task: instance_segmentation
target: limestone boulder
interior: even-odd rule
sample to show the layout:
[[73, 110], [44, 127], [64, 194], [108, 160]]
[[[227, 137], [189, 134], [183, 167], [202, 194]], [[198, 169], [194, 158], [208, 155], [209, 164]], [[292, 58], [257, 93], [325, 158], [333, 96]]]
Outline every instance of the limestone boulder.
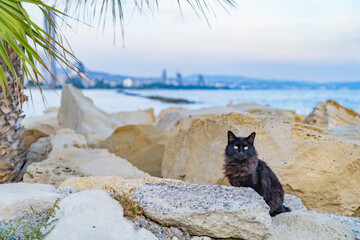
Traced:
[[43, 114], [36, 116], [27, 116], [22, 120], [22, 124], [25, 128], [26, 129], [33, 129], [38, 127], [43, 124], [46, 125], [50, 126], [57, 131], [60, 127], [57, 118], [58, 112], [58, 108], [49, 108], [45, 110]]
[[326, 127], [328, 134], [334, 136], [347, 140], [347, 141], [357, 143], [359, 146], [360, 144], [360, 125], [347, 125], [349, 126], [335, 127]]
[[[348, 217], [340, 215], [335, 214], [331, 214], [322, 212], [315, 212], [318, 214], [323, 215], [327, 218], [330, 218], [337, 222], [339, 222], [347, 226], [353, 233], [355, 237], [356, 240], [356, 238], [360, 239], [360, 218], [356, 217]], [[313, 212], [315, 211], [310, 211]]]
[[54, 186], [46, 184], [40, 184], [18, 183], [10, 183], [8, 184], [0, 184], [0, 221], [8, 221], [20, 218], [26, 214], [32, 212], [31, 207], [36, 211], [40, 212], [52, 207], [55, 202], [61, 196], [56, 193]]
[[186, 109], [182, 108], [176, 107], [170, 107], [165, 109], [164, 109], [160, 111], [160, 112], [156, 117], [156, 122], [159, 122], [164, 116], [166, 114], [170, 112], [178, 112]]
[[28, 148], [35, 142], [39, 139], [44, 137], [48, 137], [50, 135], [55, 133], [58, 129], [57, 129], [50, 125], [46, 124], [42, 124], [30, 129], [25, 129], [23, 135], [22, 133], [22, 138], [24, 141], [24, 147], [27, 148]]
[[37, 140], [37, 141], [30, 146], [26, 155], [26, 164], [30, 165], [31, 163], [38, 162], [42, 161], [47, 158], [48, 154], [51, 152], [52, 148], [51, 138], [49, 137], [44, 137]]
[[72, 129], [60, 129], [55, 136], [51, 136], [51, 150], [46, 159], [29, 165], [23, 179], [24, 182], [35, 183], [44, 183], [51, 184], [58, 186], [65, 180], [71, 177], [94, 176], [121, 176], [127, 178], [139, 178], [150, 177], [150, 175], [138, 169], [126, 160], [108, 152], [106, 149], [93, 149], [88, 147], [85, 137], [82, 135], [76, 134]]
[[166, 131], [150, 125], [126, 125], [116, 129], [113, 134], [104, 141], [100, 146], [107, 149], [118, 156], [126, 159], [135, 166], [153, 176], [161, 177], [161, 167], [165, 146], [169, 138], [170, 133]]
[[61, 128], [69, 128], [75, 130], [76, 133], [84, 135], [90, 145], [97, 144], [109, 137], [117, 127], [124, 125], [124, 122], [120, 119], [105, 112], [96, 107], [91, 99], [84, 96], [82, 92], [69, 84], [64, 86], [62, 90], [61, 105], [58, 115], [58, 120]]
[[[55, 223], [55, 227], [45, 239], [48, 240], [61, 240], [65, 239], [72, 240], [84, 239], [93, 240], [103, 239], [104, 240], [122, 239], [145, 240], [143, 239], [153, 240], [157, 239], [151, 232], [143, 228], [135, 230], [135, 224], [125, 218], [124, 219], [122, 206], [105, 192], [98, 190], [90, 190], [73, 194], [59, 202], [59, 209], [54, 217], [59, 219]], [[48, 220], [51, 221], [55, 219], [53, 218]]]
[[49, 107], [47, 108], [43, 111], [45, 115], [46, 114], [54, 113], [58, 114], [59, 108], [60, 107]]
[[360, 125], [360, 114], [351, 109], [346, 108], [342, 106], [338, 103], [332, 100], [328, 100], [325, 102], [319, 102], [313, 110], [303, 121], [303, 123], [320, 127], [335, 127], [351, 125]]
[[40, 138], [30, 146], [25, 156], [26, 160], [25, 164], [21, 170], [20, 175], [21, 176], [23, 176], [27, 170], [28, 166], [29, 166], [33, 163], [42, 161], [47, 158], [48, 155], [52, 149], [51, 141], [51, 137], [44, 137]]
[[112, 177], [78, 177], [70, 178], [63, 182], [60, 186], [60, 188], [63, 188], [71, 186], [75, 187], [78, 191], [91, 190], [95, 189], [104, 191], [110, 194], [116, 194], [116, 195], [133, 197], [133, 194], [136, 189], [148, 183], [167, 184], [176, 185], [180, 184], [184, 184], [185, 182], [178, 180], [168, 179], [162, 178], [152, 177], [137, 179], [127, 179], [120, 177], [116, 177], [110, 176]]
[[273, 116], [289, 120], [295, 122], [299, 122], [302, 117], [300, 115], [296, 115], [294, 110], [286, 110], [273, 108], [269, 106], [264, 106], [253, 103], [243, 103], [241, 104], [231, 104], [226, 107], [212, 107], [204, 108], [196, 110], [186, 110], [174, 108], [167, 109], [160, 113], [155, 126], [169, 131], [174, 129], [174, 127], [178, 127], [181, 122], [184, 126], [185, 119], [198, 118], [206, 118], [206, 115], [212, 114], [216, 114], [241, 113], [249, 113], [257, 115]]
[[179, 128], [170, 139], [166, 145], [162, 167], [162, 173], [164, 177], [178, 179], [197, 184], [229, 184], [223, 175], [224, 151], [227, 144], [227, 133], [229, 129], [239, 136], [247, 136], [252, 132], [256, 132], [255, 146], [261, 159], [269, 165], [279, 178], [286, 192], [301, 198], [305, 206], [310, 209], [356, 216], [360, 216], [360, 191], [353, 191], [360, 186], [360, 146], [333, 136], [329, 136], [325, 130], [319, 128], [292, 122], [277, 117], [247, 114], [232, 113], [220, 115], [207, 115], [207, 117], [187, 119], [186, 127]]
[[154, 123], [155, 122], [155, 118], [154, 111], [151, 107], [150, 109], [135, 111], [124, 112], [120, 112], [112, 113], [111, 116], [114, 116], [120, 119], [126, 124], [146, 124], [150, 125]]
[[300, 123], [302, 123], [304, 119], [305, 119], [307, 115], [295, 115], [295, 122]]
[[169, 185], [147, 184], [136, 189], [134, 194], [139, 206], [143, 208], [145, 215], [151, 219], [162, 224], [162, 225], [176, 227], [197, 236], [205, 236], [219, 238], [262, 239], [266, 236], [271, 224], [271, 219], [269, 213], [269, 208], [261, 196], [256, 193], [253, 189], [211, 185]]
[[25, 128], [25, 129], [22, 135], [22, 139], [24, 140], [24, 148], [28, 148], [35, 142], [40, 138], [49, 136], [49, 135], [53, 134], [60, 129], [60, 127], [57, 118], [58, 108], [49, 108], [44, 111], [44, 114], [36, 116], [25, 117], [22, 122]]
[[165, 130], [170, 131], [175, 127], [178, 126], [183, 119], [201, 118], [209, 114], [222, 114], [234, 112], [239, 112], [243, 113], [243, 111], [242, 110], [230, 107], [210, 107], [208, 108], [204, 108], [197, 110], [189, 110], [167, 111], [163, 116], [156, 124], [156, 126], [160, 128]]
[[255, 103], [239, 103], [241, 104], [229, 105], [233, 108], [241, 110], [241, 111], [253, 114], [271, 116], [275, 115], [276, 116], [280, 116], [285, 118], [291, 121], [295, 121], [296, 120], [296, 116], [295, 111], [291, 110], [288, 110], [273, 108], [267, 105], [267, 106], [260, 105]]
[[271, 240], [297, 240], [310, 239], [314, 240], [335, 239], [342, 239], [347, 240], [354, 239], [354, 235], [352, 231], [345, 225], [325, 215], [314, 212], [294, 211], [293, 212], [280, 214], [273, 218], [272, 219], [272, 225], [269, 232], [272, 236]]

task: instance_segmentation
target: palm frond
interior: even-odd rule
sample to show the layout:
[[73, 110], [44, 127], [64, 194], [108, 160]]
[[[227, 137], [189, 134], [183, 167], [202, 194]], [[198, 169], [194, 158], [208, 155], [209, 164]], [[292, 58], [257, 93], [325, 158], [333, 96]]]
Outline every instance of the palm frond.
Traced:
[[[123, 0], [56, 0], [56, 8], [69, 15], [84, 22], [88, 22], [94, 18], [98, 19], [98, 27], [104, 27], [107, 16], [112, 15], [112, 21], [115, 29], [118, 23], [121, 27], [122, 37], [124, 33], [123, 24], [125, 18], [124, 13], [124, 4], [127, 2]], [[190, 5], [199, 17], [203, 16], [210, 26], [208, 18], [208, 14], [215, 15], [214, 5], [218, 5], [227, 11], [229, 8], [233, 8], [237, 5], [235, 0], [175, 0], [177, 3], [181, 12], [181, 2]], [[152, 11], [159, 7], [159, 0], [133, 0], [135, 8], [142, 14], [146, 9]]]
[[[70, 50], [70, 46], [65, 45], [66, 41], [62, 35], [58, 26], [50, 15], [53, 14], [59, 19], [65, 20], [73, 17], [78, 20], [81, 13], [85, 21], [89, 19], [98, 18], [99, 24], [104, 26], [109, 10], [111, 14], [114, 27], [119, 23], [121, 27], [122, 35], [124, 38], [124, 31], [123, 27], [124, 17], [123, 9], [125, 0], [60, 0], [56, 1], [56, 6], [52, 7], [46, 4], [41, 0], [0, 0], [0, 57], [6, 65], [9, 71], [4, 71], [4, 66], [0, 67], [0, 85], [2, 89], [6, 89], [7, 85], [7, 74], [12, 73], [22, 85], [24, 80], [17, 77], [9, 57], [9, 50], [13, 49], [20, 58], [22, 62], [23, 76], [33, 81], [35, 85], [40, 87], [40, 82], [42, 78], [50, 87], [50, 81], [58, 82], [56, 78], [51, 72], [46, 63], [52, 58], [62, 67], [66, 67], [76, 72], [80, 72], [76, 64], [78, 60]], [[214, 14], [213, 5], [217, 4], [221, 6], [226, 10], [230, 7], [236, 7], [236, 0], [176, 0], [180, 8], [180, 1], [190, 5], [199, 16], [204, 16], [208, 23], [207, 14]], [[22, 3], [29, 3], [39, 8], [48, 21], [50, 26], [55, 29], [56, 37], [53, 37], [41, 27], [32, 21], [23, 7]], [[141, 12], [145, 8], [150, 9], [157, 8], [159, 4], [158, 0], [133, 0], [137, 9]], [[51, 79], [46, 79], [40, 69], [43, 69], [50, 74]]]
[[[33, 81], [36, 85], [40, 86], [41, 79], [45, 80], [50, 85], [50, 80], [57, 81], [56, 77], [52, 75], [50, 70], [47, 65], [47, 60], [53, 58], [61, 65], [66, 66], [72, 70], [77, 71], [77, 67], [75, 63], [78, 61], [71, 51], [67, 49], [60, 38], [54, 38], [41, 27], [32, 21], [21, 4], [24, 2], [32, 4], [40, 9], [43, 15], [47, 18], [50, 25], [55, 29], [58, 28], [50, 15], [51, 12], [57, 16], [66, 17], [66, 15], [39, 0], [0, 0], [0, 56], [4, 61], [6, 66], [0, 67], [0, 83], [4, 91], [7, 85], [7, 75], [10, 71], [17, 79], [23, 85], [24, 79], [18, 79], [9, 58], [10, 49], [14, 50], [20, 58], [22, 62], [23, 76]], [[46, 79], [40, 69], [45, 69], [46, 72], [50, 73], [51, 79]], [[7, 67], [9, 71], [4, 71], [3, 67]]]

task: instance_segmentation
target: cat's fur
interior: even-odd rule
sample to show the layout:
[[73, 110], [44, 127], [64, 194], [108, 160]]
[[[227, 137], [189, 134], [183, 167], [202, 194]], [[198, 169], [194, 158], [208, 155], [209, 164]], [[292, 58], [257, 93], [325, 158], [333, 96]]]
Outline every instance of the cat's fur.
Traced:
[[[281, 184], [275, 174], [267, 165], [264, 161], [258, 159], [256, 150], [254, 146], [255, 132], [251, 133], [247, 138], [237, 137], [230, 131], [228, 133], [228, 144], [225, 150], [225, 156], [224, 173], [232, 186], [241, 187], [250, 187], [263, 197], [265, 201], [270, 207], [270, 215], [275, 216], [283, 212], [290, 212], [291, 209], [283, 205], [284, 197], [284, 191]], [[247, 147], [247, 150], [243, 149]]]

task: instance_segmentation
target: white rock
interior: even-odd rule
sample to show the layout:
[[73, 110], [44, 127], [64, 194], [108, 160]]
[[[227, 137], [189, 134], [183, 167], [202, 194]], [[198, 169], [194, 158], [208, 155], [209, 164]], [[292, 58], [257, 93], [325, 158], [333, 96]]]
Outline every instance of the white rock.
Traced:
[[351, 229], [355, 236], [355, 238], [356, 238], [360, 239], [360, 218], [356, 217], [348, 217], [340, 215], [335, 214], [331, 214], [322, 212], [316, 212], [317, 214], [326, 215], [324, 216], [329, 217], [332, 219], [345, 225], [350, 229]]
[[23, 182], [38, 183], [49, 183], [58, 186], [67, 179], [73, 177], [96, 176], [120, 176], [126, 178], [142, 178], [149, 177], [151, 176], [135, 167], [125, 159], [118, 157], [114, 154], [109, 153], [109, 151], [105, 149], [94, 149], [87, 147], [87, 143], [85, 137], [79, 134], [75, 134], [73, 130], [69, 129], [60, 129], [55, 136], [51, 136], [51, 151], [45, 160], [31, 164], [28, 168], [23, 178]]
[[44, 112], [45, 114], [34, 116], [29, 116], [24, 118], [21, 123], [22, 123], [26, 130], [27, 129], [32, 129], [37, 127], [41, 125], [42, 124], [47, 124], [53, 127], [54, 127], [55, 130], [58, 130], [60, 127], [57, 118], [57, 114], [58, 116], [57, 109], [56, 111]]
[[50, 208], [55, 202], [57, 198], [60, 198], [60, 195], [56, 193], [54, 186], [46, 184], [40, 184], [18, 183], [11, 183], [7, 184], [0, 184], [0, 221], [8, 221], [16, 219], [22, 217], [24, 214], [32, 212], [30, 205], [35, 211], [40, 212]]
[[37, 141], [30, 146], [26, 155], [26, 164], [24, 168], [22, 169], [26, 170], [29, 165], [35, 162], [39, 162], [42, 161], [48, 157], [48, 155], [52, 149], [51, 142], [51, 138], [49, 137], [44, 137], [37, 140]]
[[[70, 178], [63, 182], [60, 186], [60, 188], [75, 187], [77, 191], [91, 190], [95, 189], [104, 191], [110, 194], [113, 194], [133, 198], [133, 193], [137, 188], [146, 184], [146, 183], [169, 184], [175, 185], [180, 184], [184, 184], [185, 182], [178, 180], [162, 178], [153, 177], [133, 179], [127, 179], [117, 176], [106, 176], [108, 177], [100, 176], [94, 177], [80, 177]], [[176, 229], [180, 232], [182, 231]]]
[[325, 102], [318, 102], [318, 103], [313, 110], [303, 121], [303, 123], [320, 127], [337, 127], [351, 125], [360, 125], [360, 114], [351, 109], [346, 108], [342, 106], [338, 103], [332, 100], [328, 100]]
[[119, 112], [113, 113], [110, 115], [115, 116], [120, 119], [126, 124], [148, 124], [150, 125], [154, 123], [155, 119], [154, 112], [152, 108], [144, 110], [133, 111], [123, 112]]
[[150, 232], [143, 228], [136, 231], [133, 223], [123, 217], [123, 209], [119, 203], [111, 198], [108, 194], [100, 190], [89, 190], [73, 194], [62, 200], [58, 205], [60, 209], [57, 212], [55, 217], [59, 219], [55, 224], [56, 226], [45, 239], [50, 240], [112, 240], [116, 239], [129, 240], [156, 240], [157, 238]]
[[115, 116], [112, 116], [96, 107], [91, 99], [84, 96], [82, 92], [71, 85], [67, 85], [62, 88], [61, 106], [59, 110], [58, 119], [61, 128], [71, 128], [77, 133], [84, 135], [90, 145], [98, 143], [110, 136], [117, 127], [124, 125], [124, 122]]
[[350, 142], [357, 143], [355, 144], [360, 145], [360, 125], [347, 125], [349, 126], [335, 127], [327, 127], [326, 130], [328, 131], [329, 135], [335, 136], [346, 140]]
[[269, 232], [273, 237], [269, 239], [280, 240], [324, 240], [326, 239], [353, 240], [354, 236], [351, 230], [345, 225], [341, 223], [336, 221], [325, 215], [314, 212], [306, 211], [292, 211], [292, 212], [280, 214], [273, 218], [272, 219], [272, 226]]
[[177, 108], [165, 110], [162, 114], [160, 114], [156, 123], [156, 126], [162, 129], [170, 131], [171, 130], [180, 123], [180, 121], [185, 119], [194, 117], [199, 118], [204, 118], [200, 115], [215, 114], [225, 114], [233, 112], [236, 113], [250, 113], [258, 115], [272, 116], [276, 116], [283, 119], [287, 119], [291, 121], [295, 121], [295, 112], [291, 110], [285, 110], [273, 108], [256, 104], [246, 103], [242, 104], [233, 105], [226, 107], [213, 107], [203, 108], [196, 110], [186, 110]]
[[171, 130], [180, 123], [181, 120], [185, 118], [192, 118], [193, 116], [197, 116], [209, 114], [222, 114], [226, 113], [235, 112], [244, 113], [244, 111], [235, 108], [229, 107], [211, 107], [207, 108], [203, 108], [198, 110], [183, 110], [173, 111], [165, 113], [161, 119], [156, 123], [156, 126], [162, 129], [170, 131]]
[[218, 185], [169, 185], [147, 184], [134, 191], [135, 199], [143, 209], [146, 216], [157, 222], [167, 226], [177, 227], [193, 235], [199, 236], [203, 235], [211, 237], [222, 238], [263, 239], [267, 233], [271, 223], [271, 219], [269, 213], [269, 208], [261, 196], [256, 193], [253, 189], [222, 186]]

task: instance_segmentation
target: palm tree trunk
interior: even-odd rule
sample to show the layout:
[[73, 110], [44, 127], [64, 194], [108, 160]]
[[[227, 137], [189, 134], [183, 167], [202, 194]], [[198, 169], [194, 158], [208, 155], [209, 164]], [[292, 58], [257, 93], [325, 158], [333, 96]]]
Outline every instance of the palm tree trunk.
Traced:
[[23, 149], [23, 140], [20, 138], [25, 128], [21, 126], [21, 120], [25, 117], [22, 113], [22, 103], [26, 98], [19, 84], [22, 80], [21, 69], [21, 61], [15, 51], [8, 47], [7, 51], [18, 78], [14, 76], [4, 62], [4, 61], [0, 56], [0, 66], [4, 72], [8, 82], [8, 87], [5, 89], [0, 86], [0, 183], [11, 182], [19, 180], [20, 176], [20, 171], [25, 162], [25, 153]]

